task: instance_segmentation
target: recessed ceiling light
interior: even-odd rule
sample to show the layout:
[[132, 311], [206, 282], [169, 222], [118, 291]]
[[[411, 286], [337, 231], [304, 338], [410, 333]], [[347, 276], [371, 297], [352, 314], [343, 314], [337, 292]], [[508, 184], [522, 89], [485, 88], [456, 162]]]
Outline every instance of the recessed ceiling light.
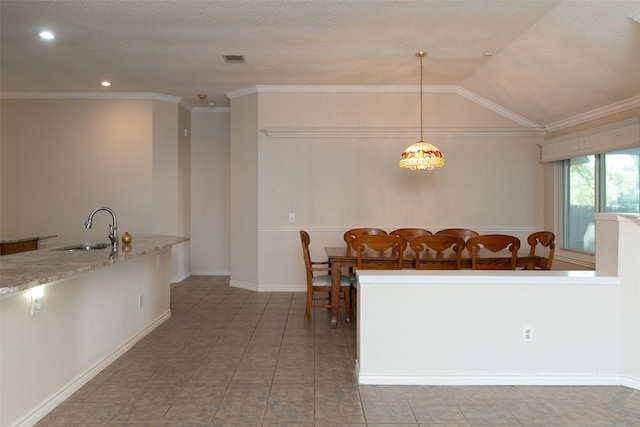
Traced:
[[495, 52], [491, 51], [485, 51], [484, 53], [483, 51], [483, 56], [494, 56], [495, 54]]
[[51, 40], [55, 38], [55, 36], [52, 32], [48, 31], [44, 30], [46, 31], [41, 31], [39, 34], [40, 37], [47, 40]]
[[108, 81], [102, 81], [101, 84], [103, 87], [110, 87], [111, 85], [112, 84]]

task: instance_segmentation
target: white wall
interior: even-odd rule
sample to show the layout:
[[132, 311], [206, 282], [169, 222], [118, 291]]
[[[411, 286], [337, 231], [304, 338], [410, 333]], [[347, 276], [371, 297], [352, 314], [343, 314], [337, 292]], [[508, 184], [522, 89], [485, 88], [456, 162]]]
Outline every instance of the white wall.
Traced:
[[[305, 289], [298, 230], [305, 229], [311, 233], [312, 247], [318, 258], [325, 258], [322, 249], [326, 245], [343, 246], [342, 233], [352, 227], [379, 227], [389, 231], [401, 227], [422, 227], [433, 230], [446, 227], [470, 227], [482, 232], [505, 232], [522, 238], [543, 228], [543, 167], [539, 162], [541, 131], [527, 128], [455, 93], [430, 93], [425, 98], [425, 138], [443, 150], [446, 161], [444, 168], [426, 172], [404, 171], [398, 167], [399, 156], [406, 147], [419, 139], [419, 99], [416, 93], [404, 92], [259, 92], [232, 99], [232, 122], [231, 127], [232, 167], [239, 170], [247, 164], [244, 158], [233, 155], [233, 149], [242, 144], [258, 150], [258, 179], [253, 181], [253, 174], [231, 174], [232, 198], [258, 198], [257, 208], [231, 204], [232, 221], [242, 222], [243, 233], [258, 231], [259, 253], [256, 260], [232, 249], [232, 282], [257, 262], [259, 273], [242, 281], [251, 288], [267, 291]], [[245, 113], [235, 106], [253, 103], [258, 109], [258, 126], [247, 126], [235, 117]], [[288, 221], [288, 213], [295, 213], [295, 224]], [[234, 132], [243, 132], [242, 141]], [[244, 261], [235, 266], [235, 257]], [[244, 250], [253, 242], [244, 242]]]
[[596, 271], [600, 274], [606, 274], [617, 275], [623, 279], [620, 303], [621, 325], [620, 333], [623, 338], [621, 348], [621, 366], [623, 382], [629, 386], [640, 390], [640, 309], [640, 265], [638, 261], [640, 257], [640, 214], [624, 214], [596, 213]]
[[[178, 221], [178, 230], [175, 234], [181, 236], [190, 236], [191, 232], [191, 152], [190, 111], [180, 105], [178, 109], [178, 133], [177, 137], [178, 145], [178, 183], [177, 187], [178, 195], [177, 199]], [[190, 242], [185, 242], [172, 248], [172, 282], [178, 282], [186, 278], [190, 275], [190, 259], [191, 247]]]
[[[478, 272], [462, 270], [457, 272], [427, 272], [407, 271], [404, 276], [367, 272], [359, 273], [358, 312], [358, 375], [360, 384], [493, 385], [620, 385], [620, 286], [613, 280], [561, 276], [564, 272]], [[524, 325], [533, 326], [533, 342], [522, 342]]]
[[178, 204], [179, 196], [179, 152], [177, 140], [178, 136], [178, 105], [153, 101], [153, 144], [151, 161], [152, 161], [153, 180], [152, 207], [154, 214], [151, 218], [154, 233], [174, 235], [181, 231], [180, 209]]
[[258, 246], [258, 227], [260, 214], [258, 201], [259, 189], [263, 184], [259, 182], [259, 150], [257, 138], [258, 132], [258, 112], [257, 95], [249, 95], [231, 100], [230, 131], [230, 253], [231, 285], [251, 289], [257, 289], [259, 273], [258, 266], [260, 252]]
[[25, 236], [57, 234], [58, 238], [41, 242], [46, 246], [63, 245], [95, 240], [106, 240], [111, 217], [102, 212], [95, 216], [92, 230], [86, 230], [84, 224], [91, 210], [98, 206], [109, 206], [117, 212], [120, 231], [129, 230], [133, 233], [152, 233], [152, 160], [150, 156], [152, 148], [152, 106], [150, 100], [70, 99], [2, 99], [2, 146], [1, 191], [2, 205], [0, 235]]
[[230, 190], [230, 155], [229, 132], [229, 111], [224, 112], [191, 112], [191, 123], [192, 128], [191, 171], [191, 222], [193, 231], [191, 235], [191, 273], [197, 275], [230, 275], [230, 220], [229, 216]]

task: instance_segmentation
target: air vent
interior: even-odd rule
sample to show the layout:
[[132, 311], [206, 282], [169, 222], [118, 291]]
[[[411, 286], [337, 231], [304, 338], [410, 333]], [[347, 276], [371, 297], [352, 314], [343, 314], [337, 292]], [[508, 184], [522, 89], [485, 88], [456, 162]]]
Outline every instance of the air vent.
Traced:
[[225, 62], [230, 63], [246, 63], [246, 61], [243, 55], [223, 55]]

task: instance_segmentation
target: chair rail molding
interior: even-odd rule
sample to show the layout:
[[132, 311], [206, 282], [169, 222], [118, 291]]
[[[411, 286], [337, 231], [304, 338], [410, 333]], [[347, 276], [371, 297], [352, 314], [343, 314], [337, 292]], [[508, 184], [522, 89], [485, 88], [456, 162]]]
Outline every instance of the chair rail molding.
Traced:
[[[414, 137], [420, 133], [420, 129], [416, 127], [380, 128], [269, 128], [261, 129], [260, 132], [269, 138], [395, 138]], [[422, 133], [427, 136], [469, 137], [467, 136], [484, 137], [509, 136], [543, 136], [547, 132], [543, 130], [527, 128], [424, 128]]]

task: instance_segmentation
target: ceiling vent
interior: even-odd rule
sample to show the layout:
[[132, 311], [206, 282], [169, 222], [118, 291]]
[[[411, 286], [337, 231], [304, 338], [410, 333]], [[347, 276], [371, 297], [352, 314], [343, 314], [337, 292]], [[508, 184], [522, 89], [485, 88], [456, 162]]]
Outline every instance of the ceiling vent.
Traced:
[[246, 63], [246, 60], [243, 55], [223, 55], [224, 59], [226, 63]]

